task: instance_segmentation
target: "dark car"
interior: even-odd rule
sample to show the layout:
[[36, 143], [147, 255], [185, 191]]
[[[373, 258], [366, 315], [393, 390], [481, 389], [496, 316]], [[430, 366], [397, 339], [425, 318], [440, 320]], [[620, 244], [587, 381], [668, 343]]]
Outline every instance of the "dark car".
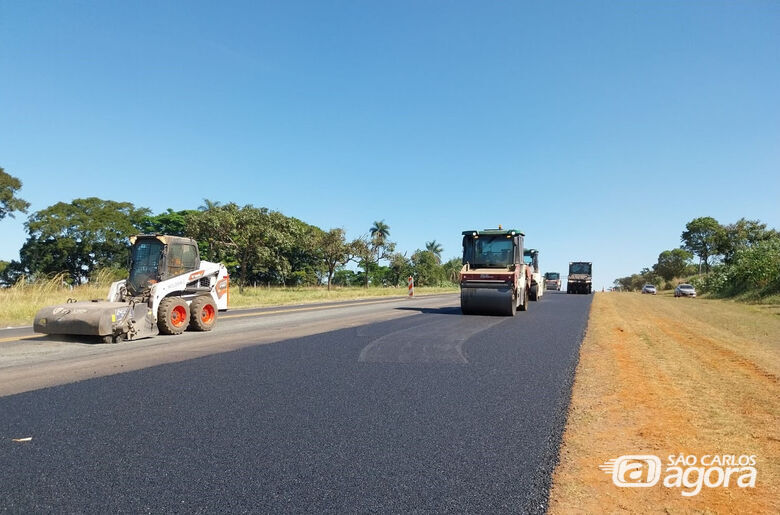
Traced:
[[696, 293], [695, 289], [692, 285], [688, 284], [681, 284], [676, 287], [674, 294], [675, 297], [691, 297], [696, 298]]
[[645, 284], [647, 285], [644, 285], [641, 291], [642, 294], [649, 294], [656, 295], [657, 291], [655, 285], [649, 284]]

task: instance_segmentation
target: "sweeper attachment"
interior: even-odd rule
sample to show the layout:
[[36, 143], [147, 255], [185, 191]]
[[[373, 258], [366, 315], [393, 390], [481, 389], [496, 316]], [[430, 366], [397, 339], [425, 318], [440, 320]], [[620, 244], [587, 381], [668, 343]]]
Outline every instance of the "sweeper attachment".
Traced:
[[127, 339], [132, 340], [159, 334], [180, 334], [188, 328], [200, 331], [210, 331], [216, 323], [218, 312], [228, 309], [229, 276], [224, 265], [200, 260], [196, 241], [188, 238], [159, 235], [139, 235], [131, 238], [131, 265], [128, 279], [116, 282], [111, 285], [106, 301], [70, 301], [65, 304], [42, 308], [36, 314], [33, 325], [36, 332], [54, 335], [86, 335], [99, 337], [104, 343], [115, 343]]
[[525, 312], [528, 308], [531, 280], [531, 268], [523, 263], [523, 233], [513, 229], [503, 230], [500, 225], [498, 229], [463, 231], [463, 266], [460, 273], [461, 307], [463, 314], [500, 314], [513, 316], [518, 308]]

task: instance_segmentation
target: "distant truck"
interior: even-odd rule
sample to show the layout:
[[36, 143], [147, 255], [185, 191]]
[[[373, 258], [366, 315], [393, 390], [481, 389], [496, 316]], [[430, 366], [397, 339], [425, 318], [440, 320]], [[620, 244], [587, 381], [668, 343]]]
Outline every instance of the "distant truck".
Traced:
[[592, 262], [570, 262], [569, 267], [569, 273], [567, 283], [567, 293], [589, 294], [592, 293]]
[[544, 285], [539, 266], [539, 251], [535, 249], [524, 249], [524, 263], [528, 266], [532, 268], [532, 280], [529, 295], [530, 300], [535, 301], [541, 300], [544, 293]]
[[544, 274], [545, 280], [545, 289], [553, 291], [561, 291], [561, 285], [560, 274], [556, 272], [549, 272]]

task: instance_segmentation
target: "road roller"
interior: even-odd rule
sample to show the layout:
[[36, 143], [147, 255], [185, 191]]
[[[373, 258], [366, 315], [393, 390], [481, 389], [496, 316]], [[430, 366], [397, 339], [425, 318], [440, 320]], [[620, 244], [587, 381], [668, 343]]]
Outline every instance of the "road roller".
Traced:
[[524, 233], [516, 229], [504, 229], [500, 226], [496, 229], [475, 230], [463, 231], [463, 249], [462, 268], [460, 274], [461, 310], [464, 315], [477, 314], [488, 314], [514, 316], [517, 310], [525, 311], [528, 309], [530, 289], [532, 284], [532, 268], [524, 263], [523, 254]]

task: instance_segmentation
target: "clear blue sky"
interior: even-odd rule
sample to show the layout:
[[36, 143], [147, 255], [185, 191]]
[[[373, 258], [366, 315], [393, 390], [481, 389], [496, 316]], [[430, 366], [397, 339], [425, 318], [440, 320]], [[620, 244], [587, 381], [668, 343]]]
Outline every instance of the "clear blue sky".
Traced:
[[[0, 166], [23, 181], [22, 195], [36, 211], [59, 201], [90, 196], [133, 203], [157, 211], [198, 208], [203, 198], [269, 207], [323, 228], [344, 227], [352, 238], [366, 232], [375, 220], [385, 219], [400, 250], [412, 252], [434, 238], [444, 245], [444, 258], [459, 256], [461, 230], [505, 225], [525, 231], [527, 246], [540, 248], [543, 271], [565, 271], [569, 260], [593, 260], [597, 288], [654, 263], [660, 251], [678, 246], [685, 223], [696, 216], [713, 216], [724, 224], [745, 217], [780, 226], [780, 1], [443, 2], [403, 1], [164, 2], [78, 1], [38, 2], [0, 0]], [[24, 216], [0, 221], [0, 259], [15, 259], [25, 238]]]

